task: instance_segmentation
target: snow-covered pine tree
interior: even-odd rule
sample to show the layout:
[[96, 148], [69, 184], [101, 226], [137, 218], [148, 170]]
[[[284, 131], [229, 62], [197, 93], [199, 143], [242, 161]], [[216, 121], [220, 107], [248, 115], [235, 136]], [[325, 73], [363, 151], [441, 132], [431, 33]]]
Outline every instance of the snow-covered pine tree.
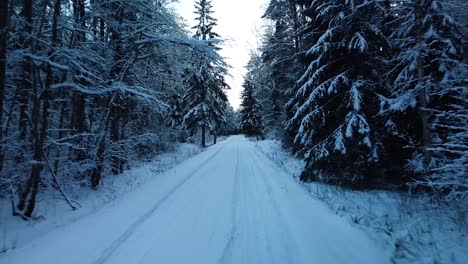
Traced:
[[305, 180], [319, 179], [330, 182], [358, 185], [363, 183], [371, 168], [379, 159], [379, 142], [373, 130], [373, 117], [378, 111], [378, 95], [380, 78], [376, 70], [382, 62], [382, 57], [389, 44], [377, 25], [383, 15], [380, 6], [373, 1], [319, 0], [312, 2], [305, 12], [309, 18], [310, 33], [316, 34], [316, 38], [307, 37], [309, 41], [314, 41], [306, 54], [311, 63], [298, 81], [296, 90], [287, 106], [294, 114], [288, 122], [286, 128], [291, 131], [298, 149], [297, 153], [306, 159], [307, 166], [300, 179]]
[[303, 103], [306, 98], [295, 97], [299, 85], [297, 82], [313, 60], [313, 57], [307, 55], [307, 51], [317, 42], [319, 38], [327, 29], [327, 25], [321, 23], [315, 8], [317, 3], [313, 4], [314, 0], [303, 0], [301, 1], [296, 1], [301, 11], [300, 27], [298, 30], [298, 40], [300, 44], [297, 56], [299, 70], [297, 71], [299, 75], [295, 80], [295, 84], [285, 89], [285, 95], [288, 100], [285, 105], [286, 118], [284, 129], [285, 130], [283, 140], [283, 144], [293, 152], [300, 155], [303, 145], [295, 140], [300, 124], [299, 122], [289, 122], [295, 115], [297, 105]]
[[197, 15], [196, 20], [199, 23], [195, 26], [191, 28], [197, 30], [193, 38], [204, 40], [209, 40], [216, 39], [221, 36], [212, 30], [217, 24], [217, 19], [213, 17], [213, 10], [212, 0], [198, 0], [195, 4], [196, 9], [195, 14]]
[[[227, 73], [226, 65], [223, 60], [214, 60], [210, 57], [203, 54], [198, 50], [195, 50], [193, 56], [195, 63], [191, 68], [192, 73], [189, 77], [189, 81], [190, 87], [185, 94], [184, 99], [188, 107], [188, 111], [184, 118], [184, 122], [188, 128], [193, 130], [201, 126], [201, 145], [206, 147], [206, 128], [208, 128], [212, 134], [216, 135], [221, 123], [224, 119], [224, 111], [226, 107], [227, 97], [224, 90], [228, 88], [224, 77]], [[219, 48], [216, 44], [219, 43], [218, 34], [213, 31], [213, 28], [216, 24], [216, 19], [213, 17], [212, 4], [210, 0], [198, 0], [195, 5], [197, 17], [198, 25], [193, 28], [197, 30], [193, 38], [206, 42], [215, 54]]]
[[254, 86], [252, 82], [248, 79], [246, 79], [243, 85], [244, 89], [241, 96], [242, 100], [240, 114], [241, 112], [241, 128], [243, 133], [248, 136], [259, 136], [263, 134], [262, 123], [259, 107], [257, 100], [254, 93]]
[[267, 89], [265, 98], [262, 101], [262, 110], [265, 129], [271, 135], [275, 135], [282, 134], [283, 129], [282, 125], [285, 120], [285, 115], [284, 106], [287, 100], [284, 92], [289, 88], [293, 86], [295, 81], [299, 76], [301, 66], [297, 61], [296, 55], [298, 50], [297, 29], [298, 25], [295, 1], [287, 0], [271, 0], [263, 17], [270, 20], [274, 23], [265, 35], [264, 43], [260, 49], [262, 62], [268, 69], [268, 76], [265, 85]]
[[182, 124], [183, 123], [184, 111], [184, 107], [183, 103], [184, 103], [182, 96], [176, 93], [173, 94], [169, 96], [168, 102], [169, 108], [170, 108], [168, 116], [168, 126], [174, 129], [178, 129]]
[[400, 49], [391, 63], [393, 68], [388, 75], [392, 87], [390, 95], [383, 103], [382, 112], [391, 117], [393, 133], [406, 140], [406, 148], [413, 150], [413, 156], [407, 167], [413, 175], [421, 175], [413, 186], [426, 186], [441, 194], [451, 198], [466, 198], [468, 194], [468, 179], [466, 171], [468, 144], [468, 113], [466, 109], [467, 101], [466, 91], [468, 74], [468, 68], [464, 56], [466, 51], [463, 44], [467, 41], [462, 32], [460, 25], [444, 13], [443, 6], [439, 1], [431, 0], [415, 0], [408, 2], [403, 2], [394, 6], [398, 28], [391, 37], [392, 42]]

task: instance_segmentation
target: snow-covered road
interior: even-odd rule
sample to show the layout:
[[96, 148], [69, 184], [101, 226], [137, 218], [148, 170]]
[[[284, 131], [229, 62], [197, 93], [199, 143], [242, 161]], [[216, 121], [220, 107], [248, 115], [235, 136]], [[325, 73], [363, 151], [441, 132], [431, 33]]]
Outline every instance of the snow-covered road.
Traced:
[[76, 222], [54, 231], [21, 248], [0, 256], [0, 263], [51, 263], [102, 264], [106, 263], [177, 264], [193, 263], [197, 264], [224, 263], [246, 264], [251, 263], [285, 263], [350, 263], [365, 264], [388, 263], [388, 256], [360, 231], [328, 210], [323, 204], [313, 198], [296, 182], [274, 164], [249, 141], [241, 136], [234, 136], [198, 155], [156, 178], [145, 186], [119, 199], [95, 213]]

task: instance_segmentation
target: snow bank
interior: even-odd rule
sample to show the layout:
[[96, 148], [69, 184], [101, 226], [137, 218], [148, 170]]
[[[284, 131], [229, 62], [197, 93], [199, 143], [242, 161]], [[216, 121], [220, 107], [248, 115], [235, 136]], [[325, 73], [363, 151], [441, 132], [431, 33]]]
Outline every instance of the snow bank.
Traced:
[[[352, 191], [333, 186], [316, 183], [304, 183], [303, 185], [311, 195], [319, 199], [325, 203], [338, 215], [345, 218], [368, 234], [378, 245], [392, 254], [394, 263], [467, 263], [468, 257], [468, 205], [459, 203], [447, 204], [427, 196], [414, 196], [404, 193], [385, 191]], [[304, 166], [304, 162], [294, 157], [283, 150], [279, 141], [273, 140], [257, 141], [257, 147], [290, 175], [298, 179]]]
[[277, 140], [263, 140], [257, 142], [256, 146], [265, 154], [272, 160], [281, 168], [286, 172], [291, 175], [295, 178], [298, 179], [305, 165], [303, 161], [289, 154], [282, 148], [281, 143]]
[[163, 172], [175, 166], [185, 160], [203, 151], [199, 146], [192, 144], [184, 143], [176, 144], [173, 151], [156, 156], [151, 162], [137, 165], [134, 169], [129, 170], [120, 175], [115, 176], [111, 175], [104, 177], [101, 185], [99, 191], [92, 191], [84, 184], [80, 186], [76, 184], [64, 184], [67, 194], [75, 201], [81, 205], [81, 208], [75, 211], [71, 210], [56, 190], [50, 189], [41, 190], [38, 198], [38, 202], [36, 211], [39, 215], [35, 216], [33, 221], [22, 221], [20, 218], [11, 216], [11, 210], [10, 201], [6, 200], [0, 200], [0, 253], [21, 246], [29, 241], [34, 240], [53, 230], [76, 221], [95, 212], [107, 204], [149, 182], [149, 181]]

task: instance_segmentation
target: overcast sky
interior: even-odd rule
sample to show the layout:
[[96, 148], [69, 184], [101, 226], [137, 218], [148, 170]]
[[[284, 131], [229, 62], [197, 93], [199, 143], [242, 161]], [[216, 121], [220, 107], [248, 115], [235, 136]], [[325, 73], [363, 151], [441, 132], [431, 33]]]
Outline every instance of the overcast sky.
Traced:
[[[233, 77], [228, 77], [227, 81], [231, 88], [228, 92], [229, 100], [232, 106], [237, 110], [240, 103], [240, 93], [242, 90], [243, 79], [246, 71], [245, 67], [249, 59], [249, 51], [257, 47], [258, 35], [262, 28], [263, 23], [261, 18], [267, 5], [267, 0], [213, 0], [214, 17], [218, 19], [218, 25], [215, 30], [221, 37], [228, 40], [220, 54], [227, 58], [227, 62], [232, 66], [230, 73]], [[187, 25], [191, 27], [196, 24], [195, 20], [194, 7], [195, 0], [181, 0], [174, 5], [176, 10], [185, 20]]]

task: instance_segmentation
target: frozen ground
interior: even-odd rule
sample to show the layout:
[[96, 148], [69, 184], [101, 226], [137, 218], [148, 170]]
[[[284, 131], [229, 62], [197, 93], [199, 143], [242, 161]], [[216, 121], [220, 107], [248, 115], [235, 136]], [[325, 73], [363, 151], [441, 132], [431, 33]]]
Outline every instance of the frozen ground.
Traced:
[[176, 166], [131, 192], [99, 210], [70, 224], [60, 227], [0, 256], [0, 263], [14, 264], [19, 263], [94, 263], [142, 263], [201, 263], [205, 264], [216, 263], [269, 263], [359, 263], [364, 264], [389, 263], [390, 255], [359, 229], [352, 226], [349, 222], [333, 213], [326, 205], [310, 195], [298, 182], [288, 175], [259, 150], [254, 143], [241, 136], [235, 136]]
[[[444, 264], [455, 263], [464, 264], [468, 263], [468, 207], [467, 203], [442, 201], [425, 196], [414, 196], [404, 193], [385, 191], [352, 191], [317, 183], [300, 184], [314, 197], [324, 202], [335, 213], [365, 232], [381, 247], [386, 249], [391, 254], [393, 263]], [[272, 140], [256, 141], [256, 147], [271, 159], [283, 170], [297, 180], [304, 166], [303, 162], [285, 152], [278, 141]]]

